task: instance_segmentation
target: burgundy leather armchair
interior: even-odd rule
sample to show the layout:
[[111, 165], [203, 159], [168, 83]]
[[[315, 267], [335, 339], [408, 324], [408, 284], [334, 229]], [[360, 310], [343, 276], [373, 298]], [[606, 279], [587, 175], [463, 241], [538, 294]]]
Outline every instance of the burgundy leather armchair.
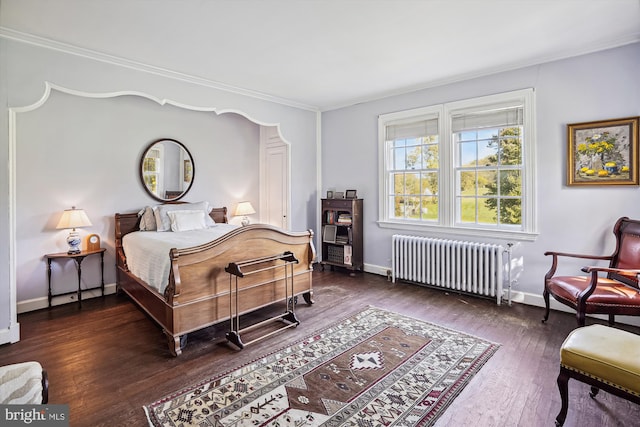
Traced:
[[[555, 252], [544, 252], [552, 257], [552, 266], [545, 276], [544, 290], [543, 295], [546, 308], [543, 322], [548, 321], [550, 310], [550, 294], [559, 302], [575, 309], [578, 325], [585, 326], [585, 314], [608, 314], [609, 325], [614, 325], [615, 315], [623, 315], [640, 316], [640, 291], [637, 277], [640, 272], [640, 220], [633, 220], [623, 216], [615, 224], [613, 232], [616, 237], [616, 246], [613, 254], [608, 256], [596, 256]], [[558, 265], [559, 257], [570, 257], [598, 261], [609, 261], [609, 267], [587, 266], [581, 269], [588, 275], [565, 276], [554, 276]]]

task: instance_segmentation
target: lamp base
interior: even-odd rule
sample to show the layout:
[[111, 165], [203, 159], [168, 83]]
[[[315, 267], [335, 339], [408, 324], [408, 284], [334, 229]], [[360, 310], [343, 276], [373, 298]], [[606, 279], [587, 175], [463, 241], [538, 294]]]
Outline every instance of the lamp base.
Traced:
[[241, 221], [242, 226], [246, 226], [250, 224], [250, 221], [248, 217], [246, 216], [244, 216]]
[[68, 237], [67, 238], [67, 242], [69, 246], [68, 254], [79, 254], [81, 251], [80, 247], [81, 241], [81, 239], [78, 232], [75, 229], [70, 232]]

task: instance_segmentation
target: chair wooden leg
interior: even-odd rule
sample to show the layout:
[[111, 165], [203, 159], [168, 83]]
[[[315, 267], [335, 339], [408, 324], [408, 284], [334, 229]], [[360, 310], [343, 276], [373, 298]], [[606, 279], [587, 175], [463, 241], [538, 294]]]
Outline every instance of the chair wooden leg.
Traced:
[[556, 418], [556, 426], [562, 426], [564, 423], [567, 415], [568, 409], [568, 382], [570, 377], [568, 372], [565, 368], [561, 367], [559, 375], [557, 379], [558, 388], [560, 393], [562, 405], [559, 413]]
[[586, 320], [586, 316], [584, 312], [585, 311], [578, 310], [576, 314], [577, 322], [579, 327], [581, 327], [585, 326]]
[[615, 315], [613, 314], [609, 314], [608, 319], [608, 325], [610, 326], [614, 326], [615, 322]]
[[545, 288], [543, 292], [543, 297], [545, 304], [545, 312], [544, 317], [542, 321], [544, 323], [548, 320], [550, 312], [550, 306], [549, 293], [545, 284]]

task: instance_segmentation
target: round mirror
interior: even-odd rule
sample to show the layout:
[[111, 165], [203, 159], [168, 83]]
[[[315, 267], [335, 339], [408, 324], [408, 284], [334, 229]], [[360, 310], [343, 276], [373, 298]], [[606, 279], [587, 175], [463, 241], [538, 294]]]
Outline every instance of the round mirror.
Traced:
[[175, 139], [160, 139], [153, 142], [146, 148], [141, 159], [140, 168], [141, 181], [147, 192], [155, 199], [161, 201], [176, 201], [183, 197], [189, 190], [193, 182], [195, 170], [193, 160], [190, 153], [184, 145]]

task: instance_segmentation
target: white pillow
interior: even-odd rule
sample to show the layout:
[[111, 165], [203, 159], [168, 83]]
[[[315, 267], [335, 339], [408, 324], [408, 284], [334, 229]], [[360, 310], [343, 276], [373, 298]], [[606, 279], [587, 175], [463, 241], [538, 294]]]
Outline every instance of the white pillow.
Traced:
[[157, 231], [169, 231], [171, 228], [170, 218], [167, 216], [168, 212], [179, 210], [183, 211], [190, 210], [199, 210], [203, 212], [205, 216], [205, 224], [208, 226], [216, 225], [209, 215], [210, 210], [207, 201], [201, 201], [203, 202], [178, 204], [166, 204], [157, 206], [155, 210], [155, 216], [157, 227]]
[[205, 213], [201, 210], [177, 210], [168, 212], [167, 214], [170, 219], [170, 227], [171, 231], [176, 232], [196, 230], [204, 229], [207, 227], [205, 223]]

